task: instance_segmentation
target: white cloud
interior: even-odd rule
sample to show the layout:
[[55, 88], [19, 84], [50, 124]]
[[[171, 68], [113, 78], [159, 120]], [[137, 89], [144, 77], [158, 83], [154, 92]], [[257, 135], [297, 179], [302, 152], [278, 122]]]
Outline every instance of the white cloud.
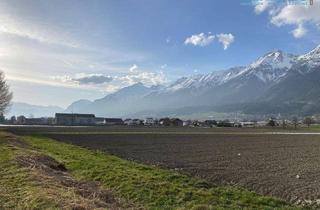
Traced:
[[229, 48], [230, 44], [234, 42], [235, 38], [231, 33], [226, 34], [224, 33], [214, 35], [210, 32], [209, 31], [207, 35], [204, 33], [197, 34], [187, 38], [184, 43], [186, 45], [190, 44], [195, 46], [199, 46], [203, 47], [208, 45], [212, 43], [215, 39], [216, 38], [219, 40], [217, 41], [223, 44], [224, 51], [225, 50]]
[[320, 0], [314, 1], [314, 5], [287, 5], [284, 7], [277, 13], [273, 16], [272, 15], [271, 21], [272, 23], [278, 26], [289, 24], [297, 25], [302, 24], [306, 22], [310, 22], [315, 24], [318, 25], [320, 24]]
[[296, 38], [300, 38], [304, 36], [307, 32], [307, 31], [303, 26], [302, 24], [298, 24], [300, 25], [295, 29], [292, 31], [293, 36]]
[[118, 80], [119, 81], [125, 86], [133, 85], [133, 84], [141, 82], [142, 83], [147, 86], [158, 85], [163, 84], [167, 82], [167, 79], [165, 75], [162, 71], [158, 72], [157, 72], [137, 71], [126, 75], [115, 77], [114, 80]]
[[135, 64], [134, 64], [129, 68], [129, 72], [133, 72], [139, 67]]
[[[286, 25], [292, 25], [296, 28], [291, 32], [294, 37], [300, 38], [307, 34], [306, 24], [313, 24], [320, 28], [320, 0], [314, 0], [312, 5], [298, 5], [290, 4], [278, 6], [274, 5], [270, 6], [270, 5], [265, 7], [264, 10], [269, 10], [270, 20], [271, 23], [279, 27]], [[255, 11], [257, 11], [258, 4], [255, 8]], [[258, 14], [260, 12], [255, 12]], [[261, 9], [262, 12], [262, 8]]]
[[77, 77], [72, 79], [74, 81], [79, 83], [80, 84], [102, 84], [111, 82], [114, 79], [110, 76], [108, 76], [100, 74], [90, 74], [88, 75], [84, 74], [86, 75], [81, 75]]
[[186, 45], [190, 44], [195, 46], [199, 46], [203, 47], [208, 45], [212, 43], [214, 41], [215, 37], [214, 35], [211, 35], [211, 33], [206, 34], [202, 33], [193, 35], [192, 36], [187, 38], [184, 43]]
[[93, 86], [97, 85], [101, 85], [103, 84], [112, 82], [113, 78], [113, 77], [101, 74], [93, 74], [79, 73], [72, 76], [67, 75], [59, 76], [55, 76], [51, 77], [51, 79], [65, 83], [77, 85], [89, 85]]
[[235, 38], [231, 33], [227, 34], [220, 34], [216, 35], [218, 39], [219, 42], [223, 44], [224, 50], [229, 49], [227, 48], [231, 45], [230, 44], [234, 42]]
[[40, 27], [47, 24], [43, 23], [35, 23], [23, 18], [15, 17], [10, 14], [4, 14], [0, 9], [0, 32], [10, 34], [21, 37], [49, 44], [54, 44], [61, 45], [66, 47], [77, 48], [81, 45], [76, 41], [74, 37], [72, 37], [66, 32], [60, 28], [55, 26], [45, 27]]
[[120, 89], [121, 88], [132, 85], [138, 83], [142, 83], [147, 86], [160, 85], [168, 82], [166, 75], [161, 71], [155, 72], [136, 70], [137, 66], [133, 71], [131, 71], [127, 74], [122, 74], [115, 76], [108, 76], [100, 74], [87, 74], [83, 73], [77, 74], [73, 76], [68, 75], [56, 76], [51, 77], [52, 82], [56, 83], [60, 82], [62, 86], [65, 85], [76, 87], [83, 87], [81, 88], [87, 87], [98, 90], [110, 93]]
[[258, 2], [255, 7], [255, 13], [258, 14], [262, 13], [263, 12], [270, 7], [271, 3], [270, 4], [270, 0], [262, 0], [258, 1]]

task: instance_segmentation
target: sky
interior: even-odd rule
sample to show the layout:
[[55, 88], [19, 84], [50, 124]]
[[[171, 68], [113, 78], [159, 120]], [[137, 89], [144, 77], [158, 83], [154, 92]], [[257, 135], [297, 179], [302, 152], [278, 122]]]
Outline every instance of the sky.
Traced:
[[162, 0], [20, 0], [0, 0], [0, 68], [5, 74], [14, 96], [13, 100], [38, 105], [54, 105], [66, 107], [77, 99], [94, 100], [127, 86], [140, 82], [148, 86], [157, 85], [166, 85], [181, 77], [221, 70], [240, 65], [247, 65], [268, 52], [279, 49], [294, 54], [304, 54], [320, 44], [320, 0], [313, 0], [313, 5], [307, 0], [286, 1], [282, 0], [186, 0], [180, 1]]

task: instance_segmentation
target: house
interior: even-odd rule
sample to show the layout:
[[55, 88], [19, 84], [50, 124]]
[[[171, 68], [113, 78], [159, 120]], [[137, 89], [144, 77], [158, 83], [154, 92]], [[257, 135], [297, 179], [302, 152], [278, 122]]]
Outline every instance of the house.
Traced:
[[195, 127], [200, 127], [204, 124], [203, 123], [197, 120], [195, 120], [192, 122], [192, 126]]
[[95, 124], [98, 125], [105, 125], [105, 118], [101, 117], [95, 117]]
[[132, 125], [143, 125], [143, 120], [139, 119], [133, 119], [132, 121]]
[[47, 120], [47, 124], [50, 125], [54, 125], [55, 123], [55, 118], [51, 117], [48, 117]]
[[45, 117], [39, 118], [26, 118], [26, 117], [22, 115], [17, 117], [16, 124], [21, 125], [52, 125], [53, 123], [53, 118], [43, 118]]
[[183, 121], [183, 126], [191, 126], [193, 122], [190, 120], [185, 120], [187, 121]]
[[225, 121], [220, 121], [217, 123], [217, 127], [234, 127], [235, 123], [231, 122], [227, 120], [223, 120]]
[[68, 126], [77, 125], [95, 125], [95, 115], [93, 114], [85, 114], [67, 113], [56, 113], [55, 116], [55, 121], [57, 125], [70, 125]]
[[159, 124], [162, 126], [170, 126], [171, 124], [171, 122], [169, 118], [162, 118], [159, 120]]
[[128, 118], [124, 120], [124, 124], [127, 125], [133, 125], [133, 120], [129, 118]]
[[217, 121], [215, 120], [205, 120], [204, 123], [205, 126], [213, 127], [217, 126]]
[[174, 126], [183, 126], [183, 121], [181, 119], [177, 118], [172, 118], [171, 120], [171, 124]]
[[105, 125], [124, 125], [124, 121], [120, 118], [105, 118]]
[[155, 120], [152, 118], [146, 118], [144, 121], [144, 125], [149, 126], [155, 125]]
[[241, 126], [244, 127], [255, 127], [257, 123], [249, 121], [247, 122], [241, 122]]
[[17, 124], [21, 125], [26, 124], [26, 117], [22, 115], [20, 116], [18, 116], [16, 120], [16, 124]]
[[30, 125], [46, 125], [48, 124], [48, 120], [47, 119], [49, 118], [26, 118], [25, 120], [25, 124]]

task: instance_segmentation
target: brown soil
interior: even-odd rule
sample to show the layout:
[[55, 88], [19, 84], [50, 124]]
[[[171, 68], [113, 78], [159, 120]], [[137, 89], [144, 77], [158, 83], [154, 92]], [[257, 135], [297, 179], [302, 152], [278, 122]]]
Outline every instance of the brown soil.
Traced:
[[101, 135], [93, 134], [48, 134], [48, 136], [58, 140], [83, 146], [93, 149], [103, 150], [123, 158], [140, 162], [159, 166], [206, 179], [212, 184], [217, 185], [238, 185], [262, 194], [275, 196], [297, 204], [304, 204], [320, 207], [320, 135], [272, 135], [258, 134], [252, 135], [244, 133], [235, 135], [229, 134], [205, 134], [201, 135], [189, 134], [105, 134]]
[[21, 165], [25, 167], [29, 167], [33, 168], [40, 169], [46, 172], [55, 172], [62, 171], [60, 172], [66, 171], [66, 169], [64, 165], [58, 162], [54, 159], [48, 156], [42, 155], [37, 155], [33, 156], [19, 156], [16, 158], [18, 162]]

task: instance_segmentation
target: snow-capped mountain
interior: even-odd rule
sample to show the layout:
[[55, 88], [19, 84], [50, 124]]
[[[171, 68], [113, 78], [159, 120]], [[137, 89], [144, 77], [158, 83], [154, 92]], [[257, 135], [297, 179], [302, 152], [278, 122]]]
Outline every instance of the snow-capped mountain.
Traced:
[[290, 54], [285, 53], [280, 50], [278, 50], [269, 53], [261, 57], [251, 64], [248, 66], [252, 69], [254, 69], [260, 67], [265, 67], [273, 69], [282, 69], [287, 68], [287, 69], [291, 68], [293, 64], [294, 64], [297, 57], [297, 56]]
[[301, 66], [302, 65], [306, 65], [310, 68], [319, 67], [320, 63], [320, 45], [311, 51], [305, 54], [298, 57], [298, 59], [297, 59]]
[[243, 66], [231, 68], [227, 70], [223, 71], [216, 71], [209, 74], [202, 74], [189, 77], [184, 77], [178, 80], [174, 83], [165, 89], [172, 92], [188, 88], [206, 88], [218, 86], [234, 80], [247, 77], [255, 77], [265, 83], [269, 83], [277, 81], [285, 76], [291, 68], [297, 61], [297, 56], [290, 54], [285, 53], [279, 50], [271, 52], [259, 58], [248, 66], [244, 67]]
[[236, 77], [241, 71], [245, 69], [245, 67], [235, 67], [224, 71], [216, 71], [209, 74], [201, 74], [192, 76], [188, 78], [189, 77], [184, 77], [178, 80], [166, 88], [165, 91], [172, 92], [182, 89], [196, 88], [195, 89], [201, 88], [205, 88], [214, 87], [220, 85], [221, 85]]
[[279, 50], [274, 51], [267, 53], [250, 64], [246, 66], [235, 67], [222, 71], [217, 71], [207, 74], [201, 74], [188, 77], [183, 77], [165, 87], [146, 87], [141, 83], [128, 87], [122, 89], [115, 93], [90, 103], [82, 112], [91, 112], [106, 116], [126, 116], [147, 111], [152, 114], [164, 113], [164, 110], [172, 109], [176, 110], [186, 107], [194, 107], [187, 110], [201, 111], [200, 107], [212, 107], [212, 111], [218, 107], [220, 111], [225, 109], [222, 108], [228, 107], [228, 111], [238, 111], [260, 113], [298, 112], [302, 107], [306, 113], [315, 112], [320, 101], [320, 71], [314, 71], [320, 68], [320, 45], [309, 52], [300, 56], [289, 54]]
[[249, 76], [255, 76], [262, 81], [266, 83], [274, 82], [278, 81], [287, 75], [291, 68], [296, 62], [297, 58], [297, 56], [290, 54], [285, 53], [279, 50], [273, 52], [271, 52], [261, 57], [247, 67], [241, 74], [248, 77]]

